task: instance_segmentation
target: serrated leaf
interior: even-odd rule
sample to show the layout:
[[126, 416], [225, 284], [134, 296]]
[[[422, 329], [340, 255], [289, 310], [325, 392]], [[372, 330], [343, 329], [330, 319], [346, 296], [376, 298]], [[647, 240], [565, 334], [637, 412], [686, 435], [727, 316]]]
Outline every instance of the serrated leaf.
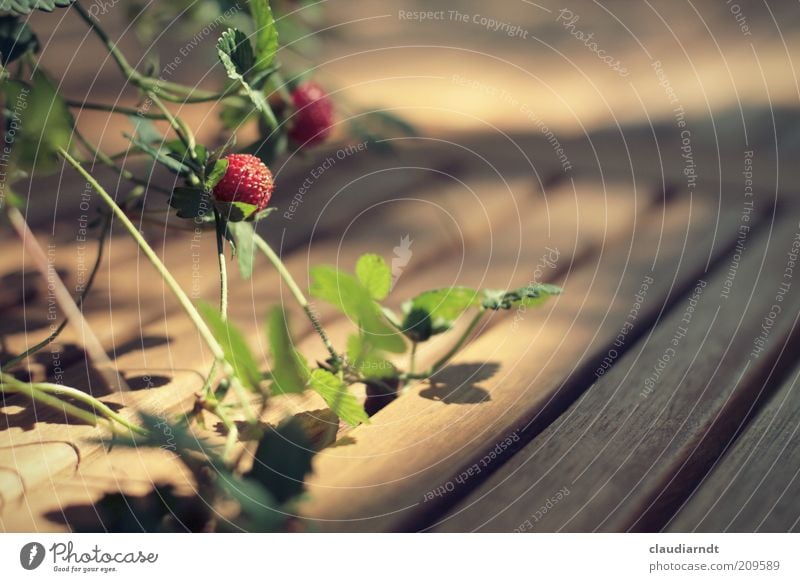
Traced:
[[396, 375], [396, 369], [390, 362], [381, 356], [381, 352], [374, 347], [364, 336], [354, 334], [348, 337], [347, 346], [347, 354], [349, 362], [353, 365], [364, 378], [373, 378], [378, 379], [392, 377]]
[[211, 191], [219, 182], [224, 176], [228, 167], [228, 159], [217, 159], [209, 171], [208, 171], [204, 185], [207, 191]]
[[180, 218], [189, 219], [208, 215], [211, 211], [213, 202], [209, 194], [200, 188], [184, 187], [175, 187], [169, 200], [170, 206], [177, 210], [176, 215]]
[[235, 248], [235, 254], [240, 273], [243, 279], [248, 279], [252, 276], [254, 257], [254, 229], [251, 222], [226, 222], [226, 228], [234, 240]]
[[364, 254], [358, 260], [356, 264], [356, 276], [369, 293], [374, 300], [379, 301], [385, 299], [391, 289], [392, 281], [392, 275], [391, 270], [382, 257], [376, 254]]
[[313, 445], [309, 439], [300, 421], [293, 417], [278, 426], [275, 430], [270, 430], [262, 437], [255, 452], [252, 470], [245, 476], [260, 483], [281, 504], [288, 502], [303, 493], [305, 486], [305, 478], [311, 472], [314, 453]]
[[513, 307], [531, 307], [536, 306], [546, 301], [549, 297], [561, 294], [563, 290], [558, 286], [550, 284], [534, 284], [510, 291], [502, 291], [490, 290], [484, 291], [484, 297], [482, 304], [486, 309], [499, 310], [507, 310]]
[[267, 323], [268, 340], [272, 359], [271, 375], [272, 379], [271, 389], [274, 394], [302, 393], [306, 388], [309, 380], [309, 366], [303, 357], [295, 348], [290, 336], [285, 313], [280, 307], [274, 307], [269, 313]]
[[25, 15], [29, 14], [35, 10], [39, 10], [47, 12], [51, 12], [56, 8], [61, 8], [70, 6], [75, 0], [0, 0], [0, 11], [7, 12], [18, 15]]
[[310, 387], [319, 394], [335, 414], [342, 420], [351, 426], [369, 422], [369, 418], [363, 407], [349, 391], [346, 383], [338, 377], [326, 370], [318, 368], [312, 371], [310, 379]]
[[217, 50], [218, 56], [226, 71], [228, 77], [240, 84], [248, 98], [262, 115], [271, 127], [276, 127], [278, 123], [263, 93], [250, 85], [246, 80], [246, 76], [253, 66], [253, 57], [252, 48], [246, 36], [240, 31], [236, 29], [229, 29], [223, 32], [217, 43]]
[[53, 85], [40, 68], [34, 72], [29, 85], [19, 81], [7, 81], [4, 85], [6, 108], [10, 113], [6, 118], [5, 144], [12, 144], [12, 159], [15, 166], [27, 172], [43, 174], [52, 172], [58, 167], [57, 152], [60, 147], [66, 148], [70, 145], [73, 123], [72, 116], [66, 104]]
[[272, 11], [268, 0], [251, 0], [249, 4], [255, 27], [255, 61], [254, 68], [256, 72], [268, 69], [273, 62], [278, 48], [278, 33]]
[[0, 63], [6, 67], [12, 62], [16, 60], [28, 51], [37, 52], [39, 48], [39, 43], [37, 38], [26, 22], [22, 22], [16, 16], [0, 16]]
[[458, 318], [470, 307], [480, 305], [481, 297], [478, 291], [464, 287], [449, 287], [425, 292], [402, 305], [404, 319], [402, 325], [403, 332], [414, 341], [425, 341], [433, 335], [441, 333], [450, 329]]
[[242, 383], [246, 387], [252, 390], [257, 390], [261, 377], [255, 358], [241, 331], [229, 321], [223, 321], [217, 309], [205, 303], [200, 303], [198, 307], [214, 336], [220, 344], [223, 350], [225, 359], [233, 369], [235, 375]]
[[342, 272], [331, 266], [322, 265], [311, 268], [310, 272], [312, 281], [310, 292], [313, 296], [333, 305], [349, 317], [363, 332], [377, 349], [397, 353], [405, 352], [406, 345], [399, 333], [392, 327], [386, 321], [379, 307], [373, 300], [369, 292], [356, 277]]

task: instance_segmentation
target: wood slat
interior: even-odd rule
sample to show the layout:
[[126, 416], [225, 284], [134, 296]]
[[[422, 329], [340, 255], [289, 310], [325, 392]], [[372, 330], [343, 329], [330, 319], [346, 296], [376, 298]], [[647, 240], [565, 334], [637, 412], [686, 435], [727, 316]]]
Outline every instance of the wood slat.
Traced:
[[[798, 476], [800, 464], [800, 433], [797, 426], [800, 415], [800, 382], [800, 369], [795, 369], [766, 405], [744, 429], [725, 454], [697, 487], [679, 511], [667, 525], [666, 530], [673, 532], [800, 532], [800, 514], [796, 501], [800, 492], [800, 480]], [[785, 360], [794, 360], [795, 351], [789, 348], [783, 354]]]
[[593, 531], [658, 530], [663, 526], [693, 486], [726, 447], [763, 390], [766, 375], [793, 328], [800, 303], [800, 292], [788, 293], [781, 304], [786, 314], [775, 321], [762, 354], [751, 355], [760, 327], [773, 304], [786, 267], [786, 253], [796, 235], [797, 222], [788, 218], [749, 240], [729, 295], [723, 293], [730, 272], [727, 264], [698, 279], [659, 326], [601, 377], [572, 408], [521, 450], [440, 523], [438, 530], [525, 531]]
[[[562, 278], [567, 293], [538, 312], [527, 313], [513, 330], [509, 330], [512, 314], [460, 353], [451, 369], [453, 376], [443, 372], [437, 388], [419, 385], [373, 418], [373, 423], [350, 432], [355, 444], [325, 451], [317, 459], [304, 514], [324, 529], [361, 531], [414, 529], [428, 512], [435, 512], [440, 498], [425, 502], [426, 494], [443, 485], [479, 459], [496, 443], [523, 426], [552, 399], [560, 397], [560, 389], [578, 362], [594, 362], [618, 332], [619, 320], [614, 317], [628, 311], [630, 297], [653, 266], [652, 250], [663, 236], [657, 264], [671, 266], [684, 254], [681, 246], [666, 241], [684, 238], [689, 224], [693, 242], [704, 239], [698, 233], [712, 214], [708, 206], [684, 204], [671, 207], [665, 216], [657, 209], [639, 218], [634, 237], [634, 216], [608, 233], [600, 256]], [[682, 265], [679, 273], [701, 269], [712, 249], [698, 246]], [[654, 304], [660, 306], [673, 281], [664, 276], [655, 292]], [[643, 320], [655, 317], [657, 308], [646, 306]], [[599, 219], [597, 212], [581, 219]]]

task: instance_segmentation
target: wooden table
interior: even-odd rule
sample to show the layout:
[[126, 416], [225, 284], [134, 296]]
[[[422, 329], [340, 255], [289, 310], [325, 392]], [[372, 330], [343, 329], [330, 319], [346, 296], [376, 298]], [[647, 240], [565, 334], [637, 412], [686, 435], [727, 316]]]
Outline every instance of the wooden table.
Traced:
[[[581, 80], [546, 49], [528, 56], [507, 40], [497, 46], [522, 62], [501, 67], [486, 54], [475, 59], [472, 77], [515, 89], [521, 101], [500, 107], [473, 91], [444, 115], [431, 114], [453, 93], [432, 92], [432, 102], [414, 103], [404, 112], [421, 127], [421, 137], [397, 142], [391, 156], [368, 150], [334, 164], [290, 219], [278, 215], [262, 228], [304, 285], [308, 265], [327, 261], [350, 270], [360, 252], [377, 252], [390, 260], [403, 239], [411, 241], [411, 255], [388, 300], [393, 305], [424, 289], [455, 284], [508, 288], [535, 280], [557, 282], [566, 292], [537, 310], [493, 315], [449, 367], [430, 382], [420, 383], [317, 457], [302, 513], [312, 529], [331, 531], [792, 531], [800, 530], [797, 367], [797, 321], [800, 305], [798, 171], [780, 144], [796, 144], [795, 115], [779, 106], [797, 98], [779, 38], [756, 34], [756, 52], [733, 33], [722, 35], [720, 57], [705, 52], [711, 41], [698, 34], [679, 46], [700, 58], [690, 80], [678, 75], [691, 69], [668, 35], [646, 32], [653, 22], [640, 18], [650, 60], [633, 40], [612, 45], [636, 71], [629, 83], [597, 69], [569, 36], [550, 39], [595, 73], [605, 103], [581, 101]], [[133, 388], [129, 394], [105, 394], [102, 382], [85, 362], [75, 329], [29, 364], [35, 377], [63, 373], [64, 382], [90, 390], [131, 416], [135, 407], [164, 414], [189, 407], [210, 361], [197, 334], [133, 243], [117, 228], [109, 243], [99, 283], [86, 306], [87, 318]], [[154, 483], [172, 483], [184, 494], [193, 491], [191, 479], [167, 451], [103, 450], [98, 429], [71, 424], [50, 411], [29, 411], [19, 399], [8, 398], [0, 438], [0, 531], [64, 531], [75, 512], [92, 515], [91, 504], [106, 492], [147, 493]], [[14, 354], [46, 332], [46, 291], [40, 281], [19, 274], [31, 265], [17, 249], [0, 256], [0, 272], [5, 274], [0, 310], [4, 349]], [[266, 264], [258, 264], [253, 282], [235, 281], [230, 312], [262, 351], [266, 348], [256, 329], [269, 305], [285, 301], [305, 352], [322, 356], [323, 350]], [[213, 302], [216, 286], [214, 240], [205, 236], [193, 262], [191, 237], [152, 225], [144, 230], [184, 287]], [[386, 57], [387, 75], [365, 89], [364, 71], [332, 58], [327, 70], [362, 100], [377, 94], [401, 108], [412, 65]], [[335, 50], [373, 66], [378, 57], [367, 50], [398, 39], [423, 42], [431, 31], [397, 27], [378, 40], [362, 27]], [[703, 93], [690, 85], [719, 74], [722, 55], [732, 52], [750, 60], [726, 79], [757, 105], [738, 111], [725, 91]], [[57, 263], [73, 284], [79, 268], [75, 224], [68, 207], [59, 214]], [[337, 152], [335, 147], [279, 172], [275, 203], [285, 207], [316, 163]], [[435, 69], [439, 78], [425, 84], [451, 88], [464, 54], [441, 47], [420, 67]], [[682, 97], [687, 126], [679, 126], [651, 64], [659, 58]], [[566, 169], [547, 133], [520, 118], [520, 106], [530, 101], [552, 126], [570, 163]], [[315, 396], [279, 398], [265, 421], [324, 407]], [[318, 307], [335, 343], [344, 341], [350, 324], [322, 305]], [[30, 217], [44, 243], [53, 207], [33, 208]], [[517, 79], [534, 61], [556, 90], [539, 94], [540, 79]], [[433, 341], [420, 355], [421, 363], [434, 361], [449, 346]], [[552, 16], [538, 13], [529, 26], [543, 31]], [[691, 161], [684, 154], [686, 128], [690, 129]], [[695, 163], [696, 180], [686, 175], [688, 161]], [[768, 29], [767, 15], [755, 22]], [[752, 164], [752, 184], [744, 173]]]

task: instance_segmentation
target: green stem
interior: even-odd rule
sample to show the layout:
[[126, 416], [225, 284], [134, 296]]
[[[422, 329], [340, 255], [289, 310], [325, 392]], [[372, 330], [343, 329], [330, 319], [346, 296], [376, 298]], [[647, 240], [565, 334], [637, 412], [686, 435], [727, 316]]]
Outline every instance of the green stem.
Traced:
[[102, 111], [120, 114], [136, 116], [156, 120], [166, 120], [167, 118], [162, 114], [142, 111], [134, 108], [118, 105], [107, 104], [101, 103], [85, 102], [77, 100], [67, 99], [65, 101], [67, 105], [73, 108]]
[[306, 314], [316, 332], [320, 337], [334, 362], [341, 362], [342, 358], [336, 351], [328, 336], [311, 307], [307, 299], [286, 267], [283, 262], [268, 243], [259, 235], [255, 232], [254, 237], [254, 242], [257, 248], [262, 251], [281, 277], [300, 306]]
[[196, 143], [194, 136], [187, 126], [172, 113], [154, 92], [148, 92], [148, 96], [156, 104], [170, 124], [173, 129], [186, 147], [192, 160], [197, 161], [197, 155], [195, 151]]
[[134, 432], [141, 435], [147, 435], [147, 430], [132, 423], [99, 400], [75, 388], [49, 383], [36, 383], [31, 386], [48, 394], [60, 396], [67, 396], [95, 409], [108, 419], [116, 422]]
[[215, 359], [224, 360], [224, 351], [189, 298], [157, 255], [125, 213], [103, 187], [63, 148], [59, 148], [58, 152], [69, 164], [73, 166], [100, 195], [116, 216], [122, 223], [140, 247], [142, 251], [159, 273], [165, 282], [170, 288], [210, 349]]
[[223, 229], [225, 228], [218, 211], [214, 206], [214, 212], [217, 248], [220, 279], [220, 314], [223, 321], [227, 321], [228, 299], [228, 287], [227, 268], [224, 251]]
[[412, 345], [409, 358], [409, 368], [408, 373], [411, 375], [415, 374], [416, 362], [416, 357], [418, 342], [412, 340]]
[[485, 308], [480, 308], [471, 321], [458, 340], [445, 355], [435, 362], [431, 368], [425, 372], [417, 374], [409, 372], [401, 377], [406, 380], [413, 379], [425, 379], [430, 377], [443, 368], [464, 345], [486, 312]]
[[131, 172], [115, 163], [113, 159], [91, 143], [83, 134], [76, 129], [72, 129], [78, 139], [86, 148], [94, 156], [102, 163], [111, 168], [119, 172], [121, 176], [132, 183], [170, 195], [172, 192], [148, 180], [144, 180], [136, 176]]
[[[76, 302], [78, 307], [82, 306], [94, 282], [102, 261], [104, 247], [107, 236], [110, 229], [110, 218], [106, 217], [104, 221], [98, 241], [98, 248], [96, 258], [91, 271]], [[0, 368], [0, 372], [9, 369], [38, 351], [55, 341], [67, 326], [69, 319], [65, 317], [56, 329], [47, 337], [6, 362]]]

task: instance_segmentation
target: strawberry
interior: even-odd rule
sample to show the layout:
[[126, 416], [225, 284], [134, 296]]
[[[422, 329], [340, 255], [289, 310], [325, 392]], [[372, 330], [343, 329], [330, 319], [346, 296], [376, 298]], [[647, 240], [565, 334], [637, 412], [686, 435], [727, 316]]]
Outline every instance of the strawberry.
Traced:
[[299, 85], [292, 91], [291, 96], [295, 112], [290, 122], [291, 126], [288, 133], [292, 141], [298, 145], [314, 145], [324, 142], [330, 134], [334, 118], [333, 104], [330, 98], [321, 86], [313, 82], [306, 82]]
[[229, 154], [226, 158], [228, 165], [226, 172], [222, 178], [213, 188], [213, 193], [216, 200], [227, 202], [240, 202], [257, 206], [258, 211], [263, 210], [268, 205], [274, 186], [272, 173], [266, 165], [257, 157], [249, 154]]

